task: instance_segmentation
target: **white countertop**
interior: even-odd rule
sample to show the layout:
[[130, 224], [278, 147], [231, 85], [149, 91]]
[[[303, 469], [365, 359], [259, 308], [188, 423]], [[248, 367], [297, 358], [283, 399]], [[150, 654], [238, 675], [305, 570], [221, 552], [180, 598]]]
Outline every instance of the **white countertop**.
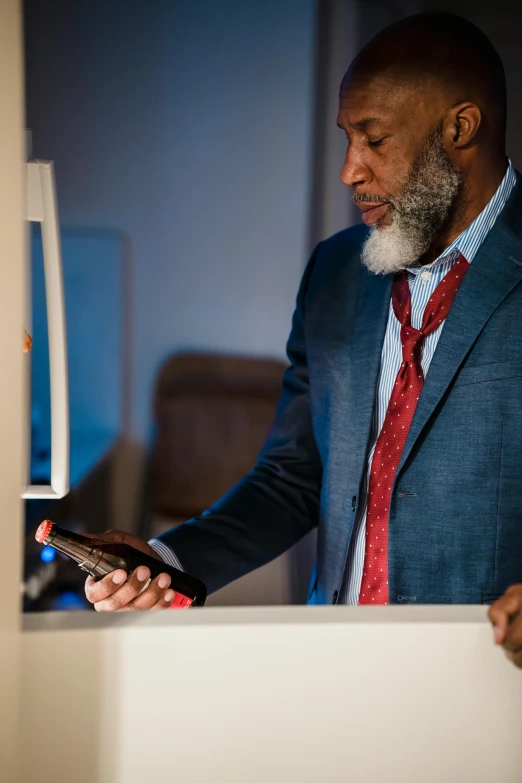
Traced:
[[206, 608], [181, 611], [166, 611], [99, 613], [87, 611], [38, 613], [28, 613], [23, 616], [23, 630], [27, 632], [59, 630], [90, 630], [99, 628], [136, 627], [194, 626], [203, 627], [215, 625], [226, 626], [354, 624], [485, 624], [489, 622], [487, 618], [487, 605], [425, 605], [419, 606], [357, 607], [345, 606], [308, 606]]

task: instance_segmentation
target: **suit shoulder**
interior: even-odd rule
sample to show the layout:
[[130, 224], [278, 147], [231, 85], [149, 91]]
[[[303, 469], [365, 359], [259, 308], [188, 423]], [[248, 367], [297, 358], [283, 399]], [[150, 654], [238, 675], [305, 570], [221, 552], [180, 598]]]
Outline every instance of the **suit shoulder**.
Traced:
[[362, 246], [368, 235], [369, 229], [363, 225], [357, 225], [343, 230], [323, 241], [316, 247], [315, 271], [321, 270], [324, 275], [333, 274], [337, 268], [347, 268], [359, 267], [360, 263]]
[[307, 292], [317, 294], [317, 292], [330, 287], [333, 280], [339, 279], [339, 275], [345, 275], [352, 276], [362, 268], [361, 259], [362, 246], [370, 231], [363, 225], [357, 225], [341, 231], [319, 243], [309, 262], [303, 281], [303, 290]]
[[346, 258], [347, 254], [356, 254], [359, 259], [362, 246], [370, 231], [365, 225], [361, 224], [343, 230], [335, 234], [322, 242], [320, 246], [321, 252], [330, 255], [336, 255], [340, 253]]

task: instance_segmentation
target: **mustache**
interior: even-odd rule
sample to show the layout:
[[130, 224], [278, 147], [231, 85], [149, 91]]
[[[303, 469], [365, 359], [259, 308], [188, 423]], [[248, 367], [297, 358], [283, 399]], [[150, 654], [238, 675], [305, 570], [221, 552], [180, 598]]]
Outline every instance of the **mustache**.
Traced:
[[352, 199], [354, 203], [362, 202], [365, 203], [388, 204], [394, 207], [394, 203], [392, 199], [385, 198], [377, 196], [373, 194], [357, 193], [352, 194]]

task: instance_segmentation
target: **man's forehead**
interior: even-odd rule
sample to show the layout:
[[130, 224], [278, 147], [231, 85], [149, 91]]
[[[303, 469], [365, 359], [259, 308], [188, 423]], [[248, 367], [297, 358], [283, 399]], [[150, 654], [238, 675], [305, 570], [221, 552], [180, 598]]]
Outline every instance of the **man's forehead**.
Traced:
[[411, 86], [407, 87], [399, 82], [381, 77], [375, 77], [371, 79], [345, 79], [342, 84], [339, 95], [339, 103], [338, 124], [344, 126], [349, 125], [357, 129], [366, 130], [371, 124], [386, 123], [401, 119], [409, 109], [411, 102], [415, 100], [415, 91]]
[[398, 108], [397, 101], [381, 93], [370, 88], [353, 90], [349, 89], [341, 91], [339, 98], [339, 107], [338, 120], [343, 124], [348, 124], [363, 131], [370, 125], [389, 121], [394, 118]]

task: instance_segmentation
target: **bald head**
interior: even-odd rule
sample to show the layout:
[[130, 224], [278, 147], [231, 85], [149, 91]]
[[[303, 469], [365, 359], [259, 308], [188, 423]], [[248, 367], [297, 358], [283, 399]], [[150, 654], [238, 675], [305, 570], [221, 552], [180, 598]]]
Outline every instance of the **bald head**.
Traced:
[[454, 14], [440, 13], [423, 13], [408, 17], [388, 27], [371, 40], [354, 60], [343, 82], [342, 90], [352, 82], [362, 80], [380, 82], [397, 91], [418, 90], [429, 94], [449, 106], [459, 102], [472, 101], [481, 109], [482, 123], [489, 136], [503, 142], [505, 134], [506, 110], [506, 88], [504, 71], [501, 59], [486, 35], [471, 22]]

